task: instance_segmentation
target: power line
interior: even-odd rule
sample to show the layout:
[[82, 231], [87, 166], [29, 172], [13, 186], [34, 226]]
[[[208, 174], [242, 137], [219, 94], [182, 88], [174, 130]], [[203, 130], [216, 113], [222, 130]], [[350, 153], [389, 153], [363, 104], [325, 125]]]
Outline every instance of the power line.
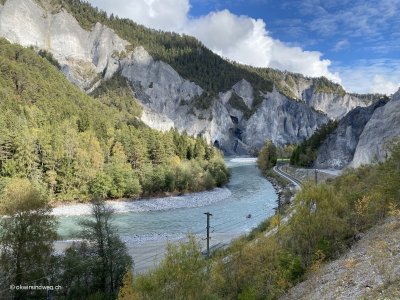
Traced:
[[[241, 220], [237, 222], [231, 222], [236, 219], [233, 218], [231, 219], [227, 220], [229, 221], [222, 222], [214, 226], [209, 226], [210, 228], [229, 224], [229, 226], [226, 226], [222, 229], [226, 230], [228, 228], [234, 228], [235, 225], [247, 222], [247, 220]], [[151, 255], [139, 260], [141, 261], [136, 264], [135, 262], [135, 267], [142, 267], [146, 265], [148, 261], [159, 256], [163, 254], [164, 253], [156, 253], [158, 254]], [[183, 237], [181, 238], [173, 241], [174, 243], [178, 242], [186, 238], [187, 237]], [[253, 217], [258, 217], [264, 215], [264, 213], [260, 213], [256, 215]], [[221, 232], [217, 232], [220, 233], [228, 233], [228, 231], [223, 231]], [[203, 231], [201, 231], [196, 232], [199, 233]], [[197, 233], [193, 233], [191, 234], [195, 234]], [[209, 239], [211, 239], [210, 236]]]

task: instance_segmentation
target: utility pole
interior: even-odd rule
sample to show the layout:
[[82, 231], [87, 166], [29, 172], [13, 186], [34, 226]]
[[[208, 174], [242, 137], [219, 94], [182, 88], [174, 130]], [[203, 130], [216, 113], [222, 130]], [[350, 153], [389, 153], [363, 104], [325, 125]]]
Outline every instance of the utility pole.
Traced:
[[317, 176], [318, 172], [317, 174], [317, 169], [315, 169], [315, 183], [317, 186], [318, 182], [318, 176], [317, 178], [318, 174]]
[[45, 299], [49, 300], [52, 300], [52, 290], [49, 290], [48, 288], [47, 293], [47, 298]]
[[206, 237], [207, 243], [207, 258], [209, 258], [210, 254], [209, 244], [210, 238], [210, 234], [209, 236], [210, 230], [210, 216], [211, 216], [213, 215], [209, 212], [207, 212], [203, 214], [207, 215], [207, 228], [206, 226], [207, 232], [207, 239]]

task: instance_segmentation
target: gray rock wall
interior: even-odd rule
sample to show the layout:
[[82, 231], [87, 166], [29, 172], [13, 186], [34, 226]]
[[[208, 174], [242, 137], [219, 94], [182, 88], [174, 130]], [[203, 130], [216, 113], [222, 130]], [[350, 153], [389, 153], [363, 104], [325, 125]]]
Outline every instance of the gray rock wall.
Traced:
[[364, 128], [376, 109], [386, 104], [386, 101], [381, 100], [368, 107], [358, 107], [349, 112], [343, 119], [341, 119], [336, 130], [327, 138], [320, 148], [314, 165], [318, 168], [328, 168], [341, 169], [348, 165], [352, 161], [360, 136], [364, 129]]
[[81, 28], [79, 24], [70, 14], [63, 10], [59, 11], [58, 13], [52, 14], [40, 6], [33, 0], [7, 0], [0, 12], [0, 35], [6, 38], [11, 42], [20, 44], [24, 46], [34, 46], [48, 51], [52, 53], [62, 66], [62, 70], [68, 79], [83, 89], [88, 89], [93, 85], [93, 81], [97, 79], [99, 74], [105, 74], [105, 78], [110, 78], [119, 67], [119, 59], [114, 55], [125, 50], [125, 46], [129, 44], [120, 38], [110, 29], [100, 24], [96, 24], [94, 28], [89, 32]]
[[296, 102], [288, 99], [274, 89], [273, 92], [265, 94], [261, 107], [255, 113], [247, 122], [244, 134], [244, 142], [249, 145], [258, 148], [262, 146], [263, 142], [267, 139], [272, 140], [275, 144], [280, 145], [288, 143], [298, 143], [311, 136], [314, 131], [320, 126], [328, 121], [328, 118], [323, 114], [316, 112], [304, 103], [300, 102]]
[[358, 167], [364, 164], [367, 164], [382, 161], [390, 155], [390, 150], [388, 147], [392, 142], [400, 137], [400, 88], [399, 90], [386, 105], [375, 110], [371, 118], [364, 128], [359, 140], [354, 156], [353, 160], [350, 165], [352, 167]]
[[306, 101], [307, 104], [317, 110], [326, 113], [329, 118], [337, 120], [343, 118], [346, 114], [352, 110], [357, 107], [365, 107], [373, 103], [367, 103], [361, 100], [354, 96], [347, 94], [343, 96], [335, 94], [327, 93], [312, 93], [310, 97]]

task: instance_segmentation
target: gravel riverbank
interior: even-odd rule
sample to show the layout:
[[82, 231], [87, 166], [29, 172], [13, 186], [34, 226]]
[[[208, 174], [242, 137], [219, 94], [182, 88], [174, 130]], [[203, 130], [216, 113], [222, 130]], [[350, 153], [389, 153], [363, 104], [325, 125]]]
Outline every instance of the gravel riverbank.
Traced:
[[[218, 202], [230, 197], [231, 193], [229, 189], [225, 188], [215, 188], [214, 190], [194, 193], [186, 195], [147, 199], [143, 199], [128, 201], [109, 200], [105, 202], [113, 208], [116, 213], [137, 212], [151, 211], [175, 209], [179, 208], [198, 207], [206, 206], [216, 202]], [[58, 206], [53, 209], [52, 214], [56, 216], [68, 216], [89, 215], [91, 212], [91, 207], [90, 203], [79, 203], [77, 204], [69, 204]]]

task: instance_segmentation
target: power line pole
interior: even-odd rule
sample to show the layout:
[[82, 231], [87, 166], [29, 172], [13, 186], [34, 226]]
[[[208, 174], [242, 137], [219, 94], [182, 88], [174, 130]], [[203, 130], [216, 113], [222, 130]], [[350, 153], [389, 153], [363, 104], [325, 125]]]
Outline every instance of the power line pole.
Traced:
[[207, 258], [209, 258], [210, 254], [209, 244], [210, 238], [209, 232], [210, 230], [210, 216], [212, 216], [212, 214], [208, 212], [207, 212], [203, 214], [207, 215], [207, 228], [206, 226], [207, 232], [207, 239], [206, 237], [207, 243]]
[[317, 186], [318, 182], [318, 176], [317, 178], [318, 174], [317, 176], [318, 172], [317, 174], [317, 169], [315, 169], [315, 183]]
[[49, 300], [52, 300], [52, 290], [47, 290], [47, 298], [45, 299]]

